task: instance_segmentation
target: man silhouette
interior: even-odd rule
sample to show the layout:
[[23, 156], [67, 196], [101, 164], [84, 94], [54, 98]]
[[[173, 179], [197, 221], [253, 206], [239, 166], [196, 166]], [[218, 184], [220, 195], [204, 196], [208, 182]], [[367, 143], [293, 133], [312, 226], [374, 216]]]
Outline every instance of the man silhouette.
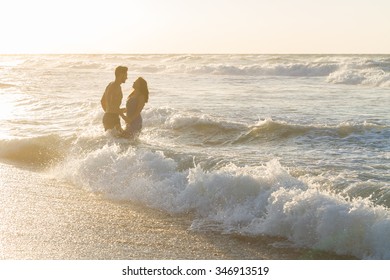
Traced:
[[114, 129], [121, 133], [123, 132], [120, 122], [120, 118], [123, 114], [123, 110], [119, 109], [121, 104], [123, 96], [121, 85], [123, 83], [127, 80], [127, 74], [128, 68], [123, 66], [118, 66], [115, 70], [115, 81], [109, 83], [101, 99], [101, 105], [105, 113], [103, 117], [103, 124], [105, 131], [110, 129]]

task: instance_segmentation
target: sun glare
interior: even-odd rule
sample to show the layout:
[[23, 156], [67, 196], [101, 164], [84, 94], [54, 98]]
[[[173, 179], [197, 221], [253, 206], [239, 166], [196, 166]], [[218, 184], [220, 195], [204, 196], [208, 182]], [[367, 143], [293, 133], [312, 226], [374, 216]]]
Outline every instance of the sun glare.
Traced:
[[390, 21], [386, 11], [390, 8], [389, 0], [372, 0], [369, 4], [362, 0], [328, 0], [308, 1], [304, 0], [288, 1], [250, 0], [244, 2], [237, 0], [190, 0], [186, 1], [174, 0], [161, 1], [157, 0], [58, 0], [3, 0], [1, 6], [0, 18], [1, 34], [0, 53], [163, 53], [227, 53], [343, 53], [347, 52], [356, 53], [388, 53], [390, 46], [388, 35]]

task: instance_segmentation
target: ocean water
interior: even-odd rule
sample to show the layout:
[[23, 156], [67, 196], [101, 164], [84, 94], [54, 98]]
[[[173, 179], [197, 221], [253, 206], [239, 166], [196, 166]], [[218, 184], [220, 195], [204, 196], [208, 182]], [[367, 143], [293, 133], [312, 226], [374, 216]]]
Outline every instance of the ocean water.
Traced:
[[[60, 184], [66, 183], [108, 200], [138, 205], [189, 220], [189, 231], [248, 237], [282, 237], [291, 248], [308, 248], [365, 259], [390, 259], [390, 55], [235, 55], [0, 55], [0, 162], [28, 169], [32, 177], [44, 175]], [[100, 99], [105, 87], [114, 77], [113, 72], [117, 65], [129, 66], [128, 81], [122, 85], [125, 99], [130, 92], [133, 80], [142, 75], [148, 82], [151, 97], [143, 110], [144, 128], [138, 140], [132, 141], [118, 139], [103, 131]]]

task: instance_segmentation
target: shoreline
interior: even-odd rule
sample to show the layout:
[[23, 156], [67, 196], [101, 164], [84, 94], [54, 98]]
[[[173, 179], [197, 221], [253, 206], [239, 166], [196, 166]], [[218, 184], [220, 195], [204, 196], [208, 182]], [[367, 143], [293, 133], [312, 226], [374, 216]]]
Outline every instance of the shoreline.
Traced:
[[167, 213], [128, 202], [111, 201], [83, 189], [49, 178], [43, 173], [17, 167], [4, 163], [0, 163], [0, 175], [2, 179], [0, 191], [0, 200], [3, 206], [0, 212], [0, 259], [5, 260], [122, 260], [127, 259], [142, 260], [182, 260], [186, 259], [211, 260], [238, 260], [242, 259], [255, 260], [319, 260], [356, 259], [350, 256], [342, 256], [325, 252], [291, 247], [285, 239], [267, 236], [257, 237], [249, 237], [234, 235], [226, 235], [216, 232], [196, 232], [188, 230], [192, 221], [186, 216], [171, 215]]

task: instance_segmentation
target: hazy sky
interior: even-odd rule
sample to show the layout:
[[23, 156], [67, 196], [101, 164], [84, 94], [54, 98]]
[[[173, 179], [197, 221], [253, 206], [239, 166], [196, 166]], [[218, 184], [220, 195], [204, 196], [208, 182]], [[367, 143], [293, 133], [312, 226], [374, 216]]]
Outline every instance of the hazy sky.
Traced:
[[0, 53], [390, 53], [390, 0], [0, 0]]

